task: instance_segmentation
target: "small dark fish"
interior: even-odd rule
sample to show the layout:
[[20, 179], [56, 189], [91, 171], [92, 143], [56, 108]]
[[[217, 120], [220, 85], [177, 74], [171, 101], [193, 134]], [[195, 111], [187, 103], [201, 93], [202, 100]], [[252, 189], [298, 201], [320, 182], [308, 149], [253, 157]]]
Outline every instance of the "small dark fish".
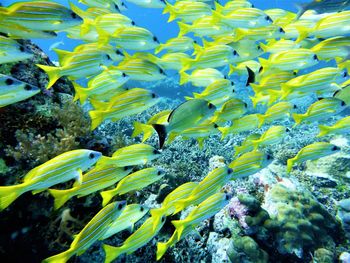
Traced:
[[342, 11], [350, 7], [350, 0], [314, 0], [310, 2], [302, 4], [297, 4], [297, 6], [299, 10], [297, 18], [298, 18], [303, 15], [306, 11], [310, 10], [314, 10], [318, 13], [320, 14], [322, 13], [326, 13]]

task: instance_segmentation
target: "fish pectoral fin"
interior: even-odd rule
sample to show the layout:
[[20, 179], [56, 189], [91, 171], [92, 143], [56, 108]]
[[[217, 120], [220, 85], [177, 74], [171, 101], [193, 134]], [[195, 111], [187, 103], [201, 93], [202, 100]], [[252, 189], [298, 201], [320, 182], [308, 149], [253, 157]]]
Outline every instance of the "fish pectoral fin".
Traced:
[[75, 176], [76, 178], [76, 182], [74, 183], [78, 186], [82, 184], [83, 178], [83, 174], [81, 169], [80, 168], [77, 172], [77, 175]]
[[128, 230], [131, 234], [134, 230], [134, 223], [132, 223], [128, 229]]

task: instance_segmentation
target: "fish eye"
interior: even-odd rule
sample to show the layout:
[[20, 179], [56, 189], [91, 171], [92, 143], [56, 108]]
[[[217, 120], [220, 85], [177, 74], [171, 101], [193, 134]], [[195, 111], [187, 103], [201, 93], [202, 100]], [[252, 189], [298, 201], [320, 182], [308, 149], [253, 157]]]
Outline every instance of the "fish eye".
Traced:
[[14, 82], [14, 80], [9, 78], [7, 79], [6, 79], [5, 83], [8, 85], [12, 85]]
[[283, 28], [280, 27], [279, 30], [280, 33], [285, 33], [285, 30], [284, 32]]
[[111, 60], [111, 58], [107, 53], [106, 55], [107, 59], [110, 60]]
[[251, 8], [254, 8], [255, 7], [253, 3], [251, 6]]
[[297, 107], [294, 103], [293, 108], [293, 109], [297, 109]]
[[209, 103], [208, 106], [209, 109], [211, 109], [215, 107], [212, 103]]
[[26, 85], [25, 84], [24, 89], [28, 91], [32, 90], [32, 87], [30, 85]]
[[269, 16], [265, 16], [265, 20], [271, 22], [272, 22], [272, 20]]
[[294, 70], [293, 75], [296, 76], [297, 74], [296, 70], [295, 72]]
[[229, 194], [225, 194], [225, 200], [229, 200], [231, 197]]
[[126, 7], [125, 3], [123, 2], [120, 4], [125, 7]]
[[131, 25], [135, 26], [133, 25], [135, 25], [137, 24], [133, 21], [132, 20]]
[[314, 56], [313, 54], [313, 59], [317, 61], [319, 61], [319, 60], [316, 54]]
[[227, 77], [228, 76], [224, 75], [224, 79], [227, 79]]
[[20, 46], [19, 49], [21, 52], [24, 52], [25, 50], [23, 46]]
[[268, 154], [266, 158], [268, 159], [266, 160], [272, 160], [273, 159], [271, 155]]
[[343, 100], [341, 103], [341, 106], [345, 106], [346, 104]]
[[244, 107], [247, 108], [248, 106], [248, 104], [244, 102]]
[[78, 18], [77, 14], [76, 14], [73, 12], [72, 11], [71, 16], [73, 19], [77, 19]]
[[261, 50], [261, 49], [260, 45], [257, 45], [257, 49], [260, 50]]
[[163, 68], [162, 70], [160, 67], [159, 72], [160, 74], [164, 74]]
[[123, 202], [121, 203], [119, 203], [118, 206], [118, 210], [120, 210], [124, 207], [125, 203]]
[[291, 131], [287, 126], [286, 131], [286, 132], [290, 132]]
[[142, 212], [144, 211], [144, 207], [141, 206], [140, 209], [141, 213]]
[[233, 94], [235, 91], [235, 89], [232, 89]]
[[234, 56], [237, 56], [238, 54], [236, 50], [234, 50], [233, 53]]
[[123, 56], [123, 54], [120, 50], [116, 50], [116, 54], [119, 55]]
[[195, 40], [192, 42], [195, 44], [197, 44], [197, 41]]
[[160, 154], [161, 152], [159, 150], [155, 149], [153, 150], [153, 154]]
[[127, 73], [126, 75], [123, 71], [122, 76], [123, 77], [127, 77]]
[[131, 167], [129, 166], [125, 166], [124, 169], [124, 171], [126, 171]]
[[347, 77], [348, 75], [348, 74], [345, 70], [343, 73], [343, 78]]
[[94, 153], [90, 153], [89, 156], [90, 159], [92, 159], [96, 156], [95, 155]]
[[158, 170], [157, 175], [161, 175], [162, 173], [163, 172], [159, 171]]
[[158, 43], [159, 42], [157, 38], [157, 37], [154, 36], [153, 38], [153, 42], [154, 41]]
[[154, 93], [152, 93], [152, 98], [156, 98], [156, 94]]
[[219, 127], [215, 122], [214, 127], [214, 128], [218, 128]]
[[334, 151], [340, 150], [340, 147], [337, 146], [333, 146], [331, 150]]
[[229, 174], [233, 173], [233, 170], [230, 168], [228, 168], [227, 173]]
[[259, 73], [262, 72], [263, 68], [262, 65], [259, 69]]
[[118, 5], [116, 3], [114, 6], [117, 11], [120, 12], [120, 9]]
[[234, 84], [233, 80], [232, 82], [231, 80], [231, 86], [235, 85]]

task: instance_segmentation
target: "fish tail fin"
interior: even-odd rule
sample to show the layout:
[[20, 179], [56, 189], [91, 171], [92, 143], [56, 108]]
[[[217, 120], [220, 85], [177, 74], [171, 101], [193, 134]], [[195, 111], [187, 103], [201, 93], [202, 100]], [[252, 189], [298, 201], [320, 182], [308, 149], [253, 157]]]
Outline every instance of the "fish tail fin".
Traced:
[[221, 12], [224, 8], [218, 1], [214, 1], [215, 10], [220, 13], [221, 13]]
[[134, 138], [138, 136], [139, 135], [144, 132], [143, 129], [142, 123], [135, 121], [133, 125], [134, 127], [133, 133], [132, 133], [131, 137]]
[[103, 121], [103, 116], [104, 116], [102, 111], [89, 111], [89, 113], [91, 120], [91, 130], [93, 130], [97, 128]]
[[259, 128], [263, 125], [265, 120], [264, 115], [261, 114], [257, 114], [258, 119], [259, 121], [258, 128]]
[[268, 67], [269, 65], [269, 63], [267, 59], [261, 58], [259, 57], [258, 59], [260, 64], [262, 68], [262, 71], [261, 72], [265, 71]]
[[92, 23], [88, 20], [85, 20], [83, 24], [81, 25], [80, 36], [82, 36], [82, 37], [88, 33], [90, 32], [88, 31], [90, 31], [92, 27]]
[[256, 94], [261, 92], [263, 88], [258, 84], [251, 83], [250, 85], [254, 92]]
[[320, 125], [318, 126], [320, 131], [318, 135], [315, 137], [321, 137], [329, 134], [331, 130], [331, 127], [323, 125]]
[[73, 101], [75, 101], [79, 99], [81, 104], [83, 104], [86, 100], [88, 97], [88, 93], [86, 92], [86, 88], [85, 88], [77, 83], [75, 82], [73, 82], [73, 84], [75, 91], [75, 95]]
[[298, 114], [294, 113], [293, 115], [292, 113], [292, 116], [295, 122], [295, 125], [293, 126], [296, 126], [300, 124], [303, 120], [304, 114]]
[[220, 22], [223, 18], [226, 18], [217, 10], [213, 10], [212, 12], [213, 22], [216, 23]]
[[222, 135], [221, 138], [221, 140], [225, 139], [229, 133], [229, 128], [231, 127], [218, 127], [218, 128]]
[[103, 199], [102, 204], [103, 207], [107, 205], [110, 201], [118, 192], [117, 193], [116, 189], [111, 189], [113, 190], [109, 190], [100, 192], [100, 194], [102, 198]]
[[235, 31], [235, 32], [233, 40], [235, 42], [237, 42], [241, 40], [245, 37], [245, 30], [238, 28]]
[[166, 252], [168, 248], [168, 243], [158, 242], [157, 245], [156, 259], [157, 261], [161, 259]]
[[181, 69], [179, 72], [180, 73], [190, 69], [191, 67], [191, 62], [196, 60], [194, 59], [186, 58], [182, 58], [184, 59], [181, 59], [182, 68]]
[[159, 148], [161, 149], [164, 145], [165, 140], [167, 136], [166, 126], [159, 124], [154, 124], [152, 125], [153, 127], [156, 131], [158, 135], [159, 141]]
[[122, 249], [121, 251], [120, 247], [116, 247], [104, 244], [103, 247], [103, 248], [105, 252], [105, 263], [107, 263], [111, 262], [122, 254]]
[[169, 17], [168, 22], [170, 22], [176, 19], [177, 13], [174, 7], [168, 3], [166, 5], [166, 9], [170, 16]]
[[25, 185], [21, 184], [17, 185], [9, 186], [4, 186], [0, 187], [0, 211], [5, 209], [21, 195], [25, 192], [26, 192]]
[[253, 140], [252, 143], [254, 148], [253, 149], [254, 151], [258, 149], [260, 141], [258, 140]]
[[253, 108], [257, 108], [256, 107], [259, 102], [259, 98], [255, 96], [250, 96], [251, 102], [252, 100]]
[[60, 71], [58, 67], [44, 65], [38, 64], [35, 65], [37, 66], [43, 70], [47, 74], [49, 78], [49, 82], [46, 88], [47, 89], [48, 89], [53, 86], [60, 77], [61, 77], [59, 73], [60, 73]]
[[188, 33], [191, 27], [191, 26], [181, 22], [178, 22], [179, 29], [179, 33], [178, 35], [179, 37], [184, 35]]
[[182, 234], [185, 228], [185, 223], [181, 220], [173, 220], [172, 223], [175, 227], [177, 232], [177, 239], [180, 240]]
[[288, 159], [287, 162], [287, 173], [290, 173], [294, 164], [294, 158], [290, 158], [292, 159]]
[[153, 232], [156, 229], [161, 219], [164, 214], [164, 209], [162, 208], [159, 208], [155, 209], [151, 209], [150, 212], [153, 219]]
[[189, 80], [190, 75], [184, 72], [180, 72], [180, 85], [182, 85], [188, 82]]
[[263, 43], [258, 44], [260, 45], [261, 49], [265, 52], [267, 52], [268, 48], [268, 45], [267, 45]]
[[50, 189], [49, 188], [49, 192], [54, 198], [54, 209], [56, 210], [63, 206], [72, 196], [70, 193], [70, 191], [71, 189], [66, 190]]
[[231, 75], [236, 71], [237, 71], [237, 68], [231, 64], [229, 66], [229, 71], [228, 75], [230, 76]]
[[299, 33], [299, 35], [295, 42], [295, 43], [299, 43], [307, 37], [308, 37], [309, 31], [308, 29], [304, 27], [299, 26], [297, 27], [296, 28]]
[[194, 43], [193, 45], [194, 51], [192, 54], [192, 56], [200, 54], [203, 50], [204, 48], [198, 44]]
[[43, 260], [42, 263], [66, 263], [69, 259], [70, 258], [75, 254], [73, 249], [69, 249], [65, 251], [56, 255], [50, 257]]
[[160, 53], [163, 49], [163, 44], [159, 44], [155, 49], [155, 54], [156, 54]]
[[150, 125], [138, 122], [134, 122], [134, 130], [132, 134], [132, 138], [133, 138], [143, 133], [143, 137], [142, 142], [144, 142], [149, 138], [151, 137], [154, 132], [154, 128]]

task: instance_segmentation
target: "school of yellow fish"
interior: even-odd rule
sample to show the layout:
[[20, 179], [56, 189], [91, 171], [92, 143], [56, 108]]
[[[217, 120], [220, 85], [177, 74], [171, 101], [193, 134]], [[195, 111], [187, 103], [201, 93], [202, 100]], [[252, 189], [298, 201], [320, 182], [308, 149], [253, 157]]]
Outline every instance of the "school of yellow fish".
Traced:
[[[342, 118], [332, 125], [325, 125], [325, 121], [340, 113], [350, 105], [350, 83], [347, 72], [350, 68], [350, 11], [343, 11], [350, 6], [349, 1], [316, 1], [303, 5], [298, 14], [278, 8], [261, 10], [245, 0], [231, 0], [224, 5], [208, 0], [177, 0], [173, 5], [163, 0], [127, 0], [143, 8], [162, 8], [164, 14], [169, 14], [169, 22], [175, 20], [179, 28], [179, 35], [162, 43], [148, 30], [135, 24], [130, 18], [120, 13], [127, 7], [121, 0], [80, 0], [87, 8], [81, 8], [71, 3], [70, 9], [51, 1], [37, 1], [19, 2], [7, 7], [0, 7], [0, 64], [22, 61], [34, 57], [15, 39], [52, 38], [59, 32], [66, 32], [68, 37], [85, 41], [71, 51], [54, 49], [59, 58], [59, 66], [36, 65], [48, 74], [47, 90], [63, 75], [73, 82], [75, 90], [74, 101], [89, 102], [94, 109], [89, 112], [92, 131], [107, 120], [115, 121], [140, 113], [157, 104], [161, 98], [151, 91], [143, 88], [125, 88], [124, 84], [131, 80], [152, 82], [166, 78], [169, 70], [178, 71], [180, 85], [189, 83], [202, 89], [173, 110], [164, 110], [154, 115], [145, 123], [134, 122], [133, 138], [143, 134], [142, 142], [119, 149], [110, 158], [98, 152], [85, 149], [66, 152], [29, 171], [20, 185], [0, 186], [0, 210], [5, 209], [23, 193], [30, 191], [34, 194], [47, 190], [54, 198], [54, 208], [58, 209], [74, 196], [82, 197], [101, 190], [103, 208], [75, 237], [68, 250], [44, 260], [43, 262], [65, 262], [74, 255], [82, 255], [95, 241], [105, 239], [125, 229], [134, 230], [134, 224], [148, 213], [149, 208], [138, 204], [126, 205], [125, 201], [109, 202], [116, 196], [141, 189], [163, 178], [167, 173], [160, 167], [150, 167], [134, 172], [133, 166], [146, 164], [161, 156], [161, 151], [145, 143], [154, 133], [158, 136], [160, 149], [178, 137], [197, 140], [200, 149], [208, 136], [221, 134], [222, 139], [230, 135], [253, 130], [264, 126], [269, 128], [262, 134], [252, 133], [235, 149], [234, 160], [227, 166], [217, 168], [204, 177], [203, 181], [183, 183], [167, 195], [160, 207], [151, 209], [149, 218], [118, 247], [103, 245], [108, 263], [123, 253], [129, 254], [148, 243], [161, 229], [167, 216], [176, 214], [190, 206], [196, 206], [184, 219], [171, 221], [176, 230], [167, 242], [157, 244], [157, 260], [161, 259], [167, 249], [191, 232], [200, 222], [211, 217], [227, 205], [232, 195], [221, 190], [228, 181], [249, 176], [268, 166], [273, 158], [258, 148], [281, 143], [286, 133], [301, 123], [319, 123], [319, 136], [350, 133], [350, 116]], [[8, 76], [0, 75], [0, 108], [32, 97], [39, 93], [40, 89]], [[287, 172], [291, 172], [293, 165], [337, 153], [341, 148], [327, 142], [316, 142], [301, 149], [294, 158], [288, 159]], [[296, 113], [298, 100], [311, 96], [317, 97], [304, 113]], [[50, 188], [73, 179], [77, 180], [71, 189], [59, 190]], [[242, 99], [236, 96], [238, 89], [250, 90], [251, 97]], [[273, 123], [293, 117], [294, 125], [287, 127]], [[78, 83], [81, 79], [88, 79], [86, 87]], [[264, 113], [259, 113], [258, 106], [267, 108]], [[230, 75], [236, 76], [232, 82]]]

